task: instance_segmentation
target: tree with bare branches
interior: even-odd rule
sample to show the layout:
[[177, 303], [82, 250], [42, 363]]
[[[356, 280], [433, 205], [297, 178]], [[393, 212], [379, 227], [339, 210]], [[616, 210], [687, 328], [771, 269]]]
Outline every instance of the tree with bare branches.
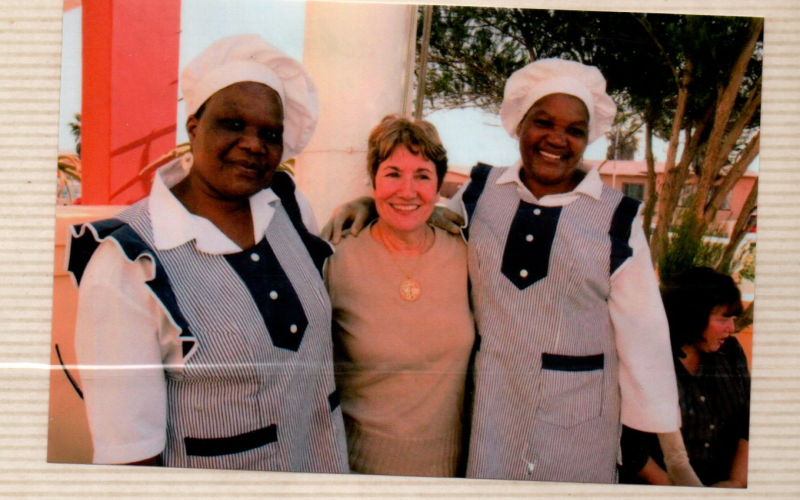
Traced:
[[[680, 232], [701, 246], [705, 235], [718, 232], [716, 216], [729, 194], [759, 154], [762, 52], [763, 48], [763, 18], [670, 15], [434, 6], [426, 79], [426, 101], [428, 112], [444, 108], [477, 107], [496, 113], [500, 107], [505, 81], [512, 72], [537, 58], [558, 57], [596, 65], [606, 77], [609, 91], [619, 106], [620, 118], [611, 136], [609, 154], [628, 156], [621, 148], [642, 133], [648, 173], [644, 212], [644, 227], [655, 263], [661, 268], [679, 270], [680, 266], [698, 262], [678, 255], [672, 236]], [[725, 246], [714, 254], [713, 266], [728, 273], [745, 234], [753, 227], [756, 207], [756, 182]], [[656, 137], [668, 143], [663, 184], [657, 186], [653, 142]], [[690, 208], [679, 206], [688, 182], [696, 185]], [[668, 262], [670, 258], [683, 259], [688, 264]]]

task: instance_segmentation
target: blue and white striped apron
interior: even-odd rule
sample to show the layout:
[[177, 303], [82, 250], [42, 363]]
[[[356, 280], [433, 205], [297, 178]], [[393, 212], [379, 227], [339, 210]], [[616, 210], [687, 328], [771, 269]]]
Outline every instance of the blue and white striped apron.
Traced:
[[475, 210], [469, 221], [469, 268], [475, 317], [480, 338], [474, 369], [475, 391], [467, 477], [528, 480], [615, 483], [620, 433], [620, 397], [615, 340], [608, 305], [611, 272], [632, 254], [627, 241], [638, 204], [604, 185], [599, 201], [586, 195], [563, 207], [536, 206], [532, 197], [527, 201], [521, 200], [515, 184], [495, 184], [503, 169], [490, 169], [482, 193], [464, 193], [465, 206], [472, 202]]
[[325, 255], [309, 255], [308, 234], [299, 235], [284, 206], [278, 206], [263, 240], [254, 247], [237, 254], [216, 255], [199, 252], [192, 241], [170, 250], [155, 250], [147, 198], [121, 213], [116, 219], [93, 224], [95, 231], [84, 231], [85, 238], [73, 240], [72, 256], [81, 261], [72, 270], [78, 280], [96, 242], [87, 240], [94, 234], [115, 238], [129, 257], [145, 252], [155, 256], [156, 278], [148, 284], [172, 319], [180, 327], [185, 365], [180, 373], [166, 372], [167, 401], [167, 444], [160, 458], [165, 466], [257, 470], [319, 472], [348, 472], [344, 426], [333, 377], [330, 303], [318, 269]]

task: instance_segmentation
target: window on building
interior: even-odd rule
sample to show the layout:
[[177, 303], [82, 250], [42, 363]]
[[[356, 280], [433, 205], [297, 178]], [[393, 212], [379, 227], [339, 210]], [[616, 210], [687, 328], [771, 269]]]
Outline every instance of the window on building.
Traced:
[[641, 201], [644, 200], [644, 184], [634, 183], [623, 183], [622, 188], [625, 195], [630, 197]]

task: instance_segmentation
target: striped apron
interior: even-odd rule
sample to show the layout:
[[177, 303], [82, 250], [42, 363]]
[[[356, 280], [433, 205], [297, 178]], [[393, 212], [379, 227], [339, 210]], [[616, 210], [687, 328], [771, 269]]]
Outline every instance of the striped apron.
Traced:
[[563, 207], [544, 207], [520, 199], [514, 184], [495, 184], [503, 169], [483, 167], [485, 189], [475, 188], [464, 193], [465, 207], [472, 203], [474, 211], [469, 219], [469, 268], [475, 317], [480, 337], [474, 368], [475, 391], [467, 475], [474, 478], [615, 483], [620, 433], [620, 395], [614, 332], [607, 304], [612, 271], [633, 253], [627, 243], [638, 203], [605, 186], [599, 201], [586, 195]]
[[[177, 467], [316, 472], [348, 472], [344, 426], [333, 379], [330, 303], [318, 268], [325, 257], [308, 245], [309, 236], [290, 219], [291, 206], [278, 206], [263, 240], [254, 247], [237, 254], [215, 255], [197, 252], [193, 241], [169, 250], [155, 250], [146, 198], [111, 220], [93, 224], [94, 234], [117, 239], [130, 260], [145, 252], [155, 257], [156, 279], [147, 283], [173, 322], [180, 327], [185, 366], [179, 371], [165, 371], [168, 406], [166, 446], [161, 456], [163, 465]], [[88, 262], [93, 241], [75, 238], [71, 254]], [[77, 265], [74, 273], [79, 282], [82, 269]]]

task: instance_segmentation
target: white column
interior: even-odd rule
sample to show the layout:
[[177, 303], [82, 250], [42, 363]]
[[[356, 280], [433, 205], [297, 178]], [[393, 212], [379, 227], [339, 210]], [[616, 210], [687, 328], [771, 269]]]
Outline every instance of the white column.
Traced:
[[311, 142], [297, 159], [296, 170], [298, 186], [308, 197], [320, 226], [326, 223], [333, 209], [342, 202], [369, 193], [371, 188], [366, 171], [366, 148], [369, 131], [386, 115], [392, 113], [405, 114], [411, 94], [409, 83], [414, 62], [413, 46], [409, 37], [414, 37], [416, 6], [403, 5], [322, 2], [307, 2], [306, 7], [305, 36], [303, 62], [318, 87], [320, 106], [320, 120]]

